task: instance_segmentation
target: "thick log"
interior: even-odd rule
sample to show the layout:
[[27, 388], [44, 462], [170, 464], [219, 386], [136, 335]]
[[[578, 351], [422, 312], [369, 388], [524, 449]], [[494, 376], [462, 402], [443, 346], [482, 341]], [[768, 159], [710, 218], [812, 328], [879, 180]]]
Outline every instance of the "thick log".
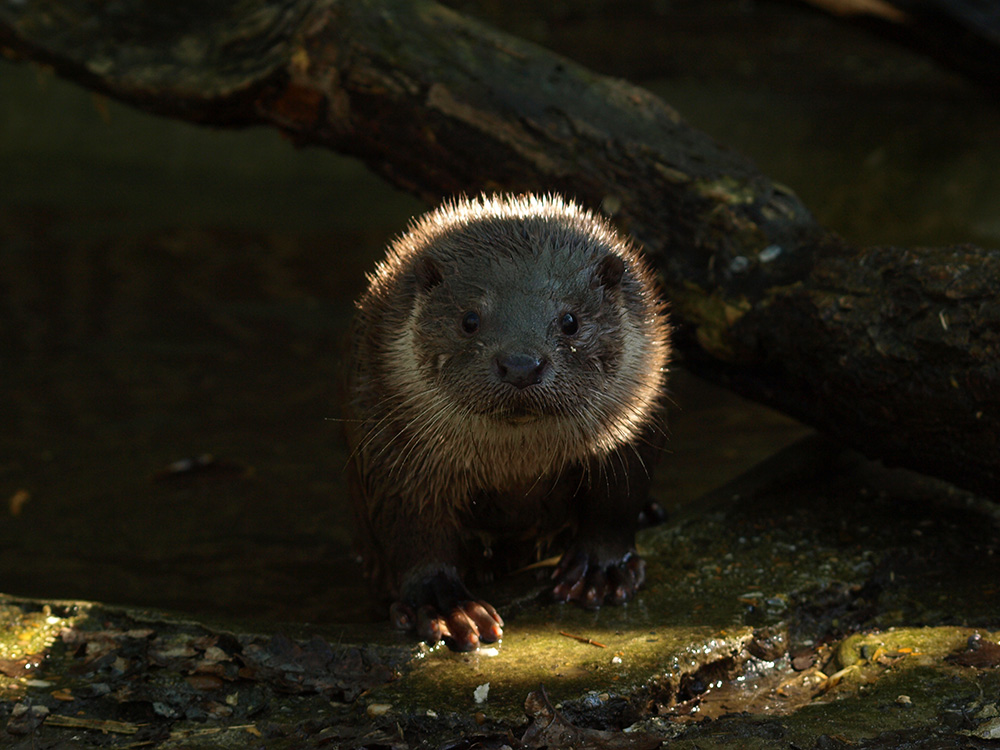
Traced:
[[81, 84], [150, 111], [216, 126], [273, 125], [299, 144], [318, 144], [360, 157], [380, 174], [432, 202], [450, 193], [486, 190], [557, 190], [613, 215], [659, 263], [678, 329], [678, 346], [690, 368], [802, 419], [875, 456], [996, 496], [1000, 478], [1000, 252], [969, 246], [946, 248], [854, 248], [820, 227], [792, 191], [767, 179], [751, 163], [687, 125], [673, 109], [641, 88], [594, 74], [565, 59], [428, 2], [400, 0], [252, 1], [237, 4], [170, 3], [152, 14], [146, 6], [82, 0], [25, 0], [0, 5], [0, 44], [9, 54], [45, 63]]

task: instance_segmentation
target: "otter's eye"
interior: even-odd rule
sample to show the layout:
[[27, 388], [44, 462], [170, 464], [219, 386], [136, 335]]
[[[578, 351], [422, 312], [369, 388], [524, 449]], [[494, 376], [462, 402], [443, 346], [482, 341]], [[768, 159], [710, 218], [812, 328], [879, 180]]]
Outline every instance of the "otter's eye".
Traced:
[[478, 331], [480, 324], [480, 317], [478, 313], [474, 311], [468, 311], [463, 316], [461, 323], [463, 331], [468, 334], [473, 334]]
[[565, 312], [560, 319], [560, 327], [563, 333], [571, 336], [577, 333], [579, 326], [579, 322], [576, 316], [570, 312]]

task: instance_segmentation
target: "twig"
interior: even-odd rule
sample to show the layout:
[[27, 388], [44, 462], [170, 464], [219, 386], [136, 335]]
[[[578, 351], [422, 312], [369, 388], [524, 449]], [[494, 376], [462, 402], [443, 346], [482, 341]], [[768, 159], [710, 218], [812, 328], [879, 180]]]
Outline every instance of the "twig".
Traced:
[[559, 634], [565, 637], [573, 639], [580, 642], [602, 648], [606, 648], [606, 645], [588, 638], [561, 631], [559, 631]]

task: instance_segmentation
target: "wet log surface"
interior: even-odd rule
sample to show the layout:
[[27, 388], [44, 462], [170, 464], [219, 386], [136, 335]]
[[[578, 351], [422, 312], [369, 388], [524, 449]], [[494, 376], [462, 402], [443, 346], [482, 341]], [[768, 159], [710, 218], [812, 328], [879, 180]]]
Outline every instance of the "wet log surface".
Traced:
[[47, 64], [79, 83], [150, 111], [216, 126], [270, 125], [300, 144], [317, 144], [358, 156], [386, 178], [432, 202], [447, 194], [485, 190], [559, 190], [606, 211], [639, 240], [660, 266], [678, 330], [678, 346], [689, 368], [808, 422], [873, 456], [931, 473], [992, 496], [1000, 478], [1000, 252], [972, 246], [941, 248], [854, 248], [820, 227], [790, 189], [772, 182], [746, 160], [688, 126], [673, 109], [638, 86], [596, 75], [561, 57], [429, 3], [381, 2], [270, 3], [259, 0], [226, 10], [187, 3], [154, 14], [130, 5], [78, 2], [5, 4], [0, 10], [0, 43], [9, 54]]

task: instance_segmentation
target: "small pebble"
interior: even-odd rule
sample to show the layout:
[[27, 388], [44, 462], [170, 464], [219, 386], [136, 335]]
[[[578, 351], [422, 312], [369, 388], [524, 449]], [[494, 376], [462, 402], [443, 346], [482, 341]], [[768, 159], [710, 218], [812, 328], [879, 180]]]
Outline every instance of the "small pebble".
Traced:
[[34, 733], [49, 714], [49, 708], [40, 705], [34, 706], [25, 703], [18, 703], [11, 710], [10, 717], [6, 727], [7, 734], [16, 735], [26, 735]]
[[488, 698], [488, 694], [490, 686], [489, 681], [475, 688], [473, 695], [475, 702], [479, 704], [486, 702]]
[[370, 704], [367, 708], [367, 715], [370, 717], [377, 717], [386, 715], [391, 709], [393, 707], [389, 704]]
[[760, 252], [758, 258], [761, 263], [767, 263], [776, 259], [782, 252], [782, 248], [778, 245], [769, 245]]

